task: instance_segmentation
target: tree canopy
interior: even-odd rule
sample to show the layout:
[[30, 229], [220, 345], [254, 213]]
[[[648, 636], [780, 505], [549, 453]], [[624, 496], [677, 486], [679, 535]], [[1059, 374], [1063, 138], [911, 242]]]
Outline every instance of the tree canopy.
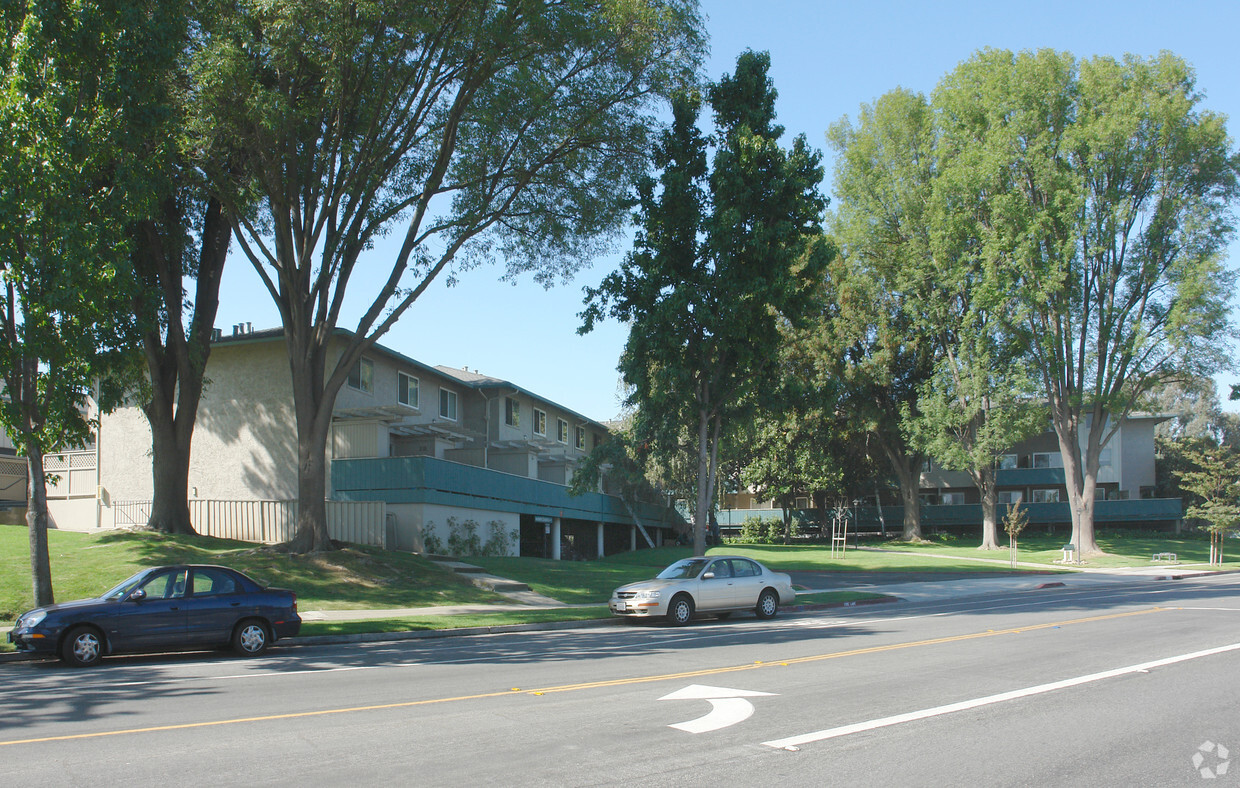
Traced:
[[[528, 272], [546, 284], [571, 274], [621, 228], [628, 186], [643, 172], [656, 99], [692, 80], [703, 45], [697, 6], [692, 0], [571, 0], [560, 2], [465, 0], [449, 3], [262, 2], [245, 0], [210, 18], [193, 61], [204, 141], [218, 140], [238, 150], [255, 179], [222, 195], [225, 209], [236, 217], [238, 242], [280, 311], [289, 356], [299, 443], [297, 551], [327, 547], [324, 456], [335, 396], [362, 354], [393, 326], [442, 272], [499, 258], [511, 277]], [[398, 250], [384, 259], [368, 251], [389, 232], [400, 239]], [[336, 333], [346, 316], [351, 332]]]
[[631, 325], [619, 367], [631, 392], [628, 401], [641, 411], [642, 438], [665, 452], [681, 451], [685, 437], [695, 462], [694, 548], [704, 553], [708, 515], [714, 499], [720, 440], [738, 404], [776, 379], [774, 361], [783, 322], [800, 323], [813, 302], [811, 294], [833, 252], [819, 225], [826, 202], [817, 190], [822, 177], [819, 154], [799, 135], [787, 151], [778, 144], [784, 129], [774, 122], [776, 93], [768, 76], [769, 56], [748, 51], [738, 58], [736, 72], [707, 87], [707, 102], [714, 116], [715, 133], [708, 139], [696, 127], [703, 100], [697, 93], [680, 94], [673, 103], [673, 124], [656, 145], [655, 160], [660, 176], [643, 180], [639, 186], [638, 231], [633, 250], [597, 289], [587, 290], [583, 332], [608, 315]]

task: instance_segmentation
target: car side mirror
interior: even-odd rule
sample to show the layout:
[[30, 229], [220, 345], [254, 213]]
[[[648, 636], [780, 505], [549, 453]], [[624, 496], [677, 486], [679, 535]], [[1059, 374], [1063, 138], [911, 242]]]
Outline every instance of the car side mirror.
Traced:
[[702, 579], [706, 580], [713, 579], [716, 577], [715, 573], [708, 571], [702, 575]]
[[144, 589], [140, 588], [132, 592], [128, 597], [130, 601], [140, 602], [146, 598], [146, 593]]

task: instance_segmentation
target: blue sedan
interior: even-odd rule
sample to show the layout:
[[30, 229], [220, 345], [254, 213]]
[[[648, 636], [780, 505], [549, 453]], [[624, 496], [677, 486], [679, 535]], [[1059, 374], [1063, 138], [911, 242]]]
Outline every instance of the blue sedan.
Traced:
[[201, 649], [230, 646], [243, 657], [261, 654], [275, 639], [296, 636], [301, 626], [295, 594], [289, 590], [266, 588], [241, 572], [221, 566], [201, 565], [160, 566], [139, 572], [97, 598], [50, 605], [22, 613], [8, 637], [19, 652], [58, 655], [72, 666], [94, 666], [106, 653]]

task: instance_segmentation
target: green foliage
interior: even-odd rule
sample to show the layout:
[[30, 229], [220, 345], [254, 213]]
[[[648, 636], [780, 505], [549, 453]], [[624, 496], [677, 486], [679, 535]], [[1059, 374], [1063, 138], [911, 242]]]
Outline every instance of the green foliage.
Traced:
[[[479, 532], [480, 524], [472, 519], [460, 520], [454, 516], [449, 516], [446, 521], [449, 534], [447, 540], [447, 555], [462, 557], [503, 556], [511, 554], [519, 536], [516, 531], [508, 531], [504, 522], [500, 520], [492, 520], [487, 524], [489, 532], [485, 544]], [[440, 554], [445, 550], [443, 544], [433, 532], [434, 522], [428, 522], [426, 528], [430, 532], [423, 539], [425, 553]]]
[[1199, 377], [1229, 363], [1227, 314], [1235, 273], [1225, 265], [1224, 252], [1231, 233], [1231, 208], [1237, 193], [1237, 161], [1222, 117], [1201, 108], [1192, 68], [1169, 52], [1149, 59], [1100, 57], [1079, 61], [1066, 53], [984, 50], [942, 79], [934, 98], [939, 123], [940, 177], [948, 185], [955, 214], [976, 225], [976, 257], [1010, 283], [1016, 338], [1026, 346], [1054, 420], [1067, 471], [1074, 522], [1074, 540], [1086, 554], [1096, 550], [1091, 511], [1100, 454], [1117, 423], [1163, 381]]
[[1228, 445], [1218, 446], [1208, 439], [1196, 439], [1184, 448], [1183, 454], [1187, 467], [1177, 472], [1182, 488], [1196, 499], [1186, 510], [1186, 517], [1202, 522], [1206, 530], [1216, 533], [1232, 532], [1240, 528], [1240, 449]]
[[[213, 173], [226, 208], [238, 216], [238, 241], [282, 315], [297, 405], [301, 504], [295, 550], [327, 547], [322, 456], [334, 400], [353, 365], [414, 303], [439, 275], [501, 259], [510, 278], [529, 273], [545, 285], [566, 277], [598, 254], [621, 230], [628, 208], [629, 188], [646, 169], [649, 130], [657, 127], [656, 102], [691, 81], [705, 44], [695, 0], [568, 0], [556, 3], [467, 1], [451, 3], [274, 2], [242, 0], [203, 20], [191, 62], [202, 145], [233, 150], [253, 171], [254, 179], [228, 188], [227, 173]], [[373, 269], [363, 255], [389, 232], [401, 240], [397, 250]], [[360, 304], [348, 335], [336, 332], [344, 302]]]
[[703, 550], [707, 514], [712, 504], [720, 441], [737, 406], [754, 392], [763, 390], [775, 380], [774, 350], [779, 344], [781, 323], [801, 324], [813, 302], [812, 291], [833, 251], [821, 234], [820, 219], [826, 202], [817, 190], [822, 174], [819, 155], [800, 136], [787, 151], [778, 144], [784, 129], [774, 123], [775, 92], [768, 77], [769, 57], [747, 51], [738, 58], [736, 72], [707, 87], [706, 98], [715, 118], [715, 134], [708, 139], [696, 128], [703, 98], [697, 93], [680, 93], [673, 102], [673, 124], [654, 146], [659, 178], [646, 178], [638, 184], [637, 233], [632, 253], [595, 289], [587, 289], [582, 333], [607, 316], [629, 323], [630, 332], [619, 367], [631, 392], [627, 402], [638, 409], [637, 440], [665, 458], [687, 450], [696, 458], [695, 547]]
[[1014, 544], [1019, 537], [1021, 533], [1027, 526], [1029, 522], [1027, 510], [1018, 505], [1008, 505], [1003, 518], [1003, 526], [1004, 530], [1009, 536]]
[[[784, 525], [781, 518], [763, 518], [756, 516], [748, 516], [743, 520], [739, 535], [728, 541], [739, 544], [784, 544]], [[797, 522], [793, 520], [793, 536], [797, 529]]]

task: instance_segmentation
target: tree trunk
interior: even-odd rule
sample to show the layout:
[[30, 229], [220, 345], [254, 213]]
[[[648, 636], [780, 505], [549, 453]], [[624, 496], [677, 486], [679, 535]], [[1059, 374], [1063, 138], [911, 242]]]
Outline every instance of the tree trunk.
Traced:
[[[180, 231], [183, 223], [178, 203], [173, 199], [165, 203], [164, 225], [151, 221], [143, 224], [140, 235], [140, 265], [148, 282], [157, 283], [163, 309], [168, 316], [166, 339], [157, 328], [148, 332], [144, 340], [148, 376], [152, 385], [152, 398], [143, 408], [152, 432], [153, 469], [153, 502], [147, 526], [166, 533], [195, 534], [188, 509], [188, 483], [193, 432], [202, 395], [205, 370], [211, 350], [213, 327], [219, 304], [219, 290], [232, 230], [219, 199], [211, 198], [204, 212], [199, 254], [194, 277], [194, 305], [188, 335], [182, 330], [184, 266], [176, 244], [164, 244], [164, 233]], [[140, 307], [149, 311], [155, 308], [140, 298]]]
[[979, 490], [981, 496], [982, 518], [982, 541], [978, 549], [985, 550], [999, 550], [1000, 546], [998, 541], [997, 490], [994, 468], [984, 468], [974, 474], [974, 481]]
[[697, 470], [697, 492], [693, 526], [693, 550], [695, 556], [704, 555], [706, 550], [705, 540], [710, 502], [710, 458], [709, 434], [710, 421], [708, 411], [704, 408], [699, 408], [699, 416]]
[[190, 457], [190, 443], [193, 421], [184, 435], [172, 415], [167, 401], [162, 399], [157, 389], [152, 400], [144, 409], [152, 432], [152, 460], [153, 500], [147, 527], [169, 534], [196, 534], [190, 519], [188, 503], [188, 481]]
[[[326, 519], [326, 450], [327, 430], [322, 424], [330, 424], [330, 417], [313, 419], [310, 424], [303, 425], [298, 418], [298, 463], [297, 498], [298, 502], [295, 537], [287, 543], [289, 552], [297, 554], [334, 550], [328, 531]], [[327, 406], [330, 414], [331, 404]]]
[[885, 445], [884, 450], [897, 477], [904, 511], [902, 541], [923, 541], [920, 523], [920, 471], [921, 455], [905, 456], [900, 455]]
[[28, 525], [33, 592], [35, 605], [41, 607], [54, 604], [48, 544], [48, 517], [46, 487], [44, 464], [42, 451], [34, 448], [27, 448], [29, 474], [27, 523]]
[[1076, 548], [1078, 556], [1083, 557], [1100, 554], [1104, 552], [1097, 546], [1094, 524], [1094, 508], [1097, 470], [1090, 473], [1087, 460], [1081, 459], [1077, 433], [1067, 425], [1056, 424], [1056, 430], [1059, 435], [1059, 441], [1072, 522], [1072, 543]]

